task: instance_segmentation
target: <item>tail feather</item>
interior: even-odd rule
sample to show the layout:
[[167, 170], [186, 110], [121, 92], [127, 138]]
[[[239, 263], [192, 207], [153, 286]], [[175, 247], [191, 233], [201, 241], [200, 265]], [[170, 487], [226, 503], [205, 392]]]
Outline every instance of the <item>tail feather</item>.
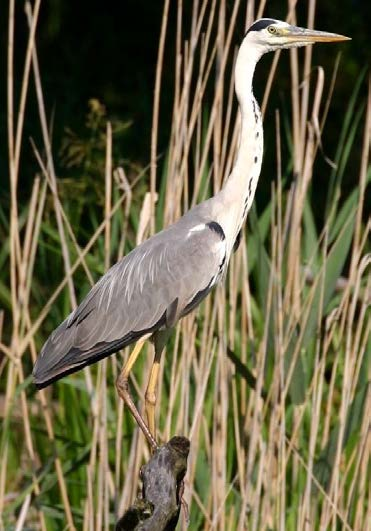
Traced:
[[73, 346], [74, 340], [74, 329], [67, 330], [67, 320], [64, 320], [50, 336], [44, 345], [38, 357], [34, 366], [33, 373], [34, 382], [38, 388], [43, 388], [53, 381], [65, 375], [64, 364], [65, 355], [70, 351]]
[[135, 332], [131, 332], [124, 337], [113, 341], [107, 342], [103, 341], [86, 350], [81, 349], [75, 346], [75, 334], [72, 328], [68, 328], [67, 319], [56, 329], [46, 342], [34, 366], [33, 373], [34, 382], [37, 388], [41, 389], [62, 378], [104, 358], [116, 352], [139, 339], [143, 335], [151, 331], [151, 329]]

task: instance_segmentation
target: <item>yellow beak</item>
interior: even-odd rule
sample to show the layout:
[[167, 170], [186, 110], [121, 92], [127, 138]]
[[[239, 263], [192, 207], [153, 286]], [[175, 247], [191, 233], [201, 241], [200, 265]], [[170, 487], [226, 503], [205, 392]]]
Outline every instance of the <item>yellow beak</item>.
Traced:
[[324, 42], [331, 42], [351, 40], [349, 37], [333, 33], [326, 32], [308, 29], [295, 26], [291, 26], [288, 28], [283, 29], [283, 35], [285, 39], [289, 42], [307, 43]]

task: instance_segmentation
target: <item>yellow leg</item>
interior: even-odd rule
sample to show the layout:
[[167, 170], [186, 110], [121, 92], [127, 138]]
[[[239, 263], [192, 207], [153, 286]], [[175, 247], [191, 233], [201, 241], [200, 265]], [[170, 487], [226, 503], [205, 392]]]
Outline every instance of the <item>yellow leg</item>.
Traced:
[[120, 379], [121, 375], [124, 378], [128, 379], [130, 373], [143, 347], [145, 343], [149, 336], [148, 335], [141, 338], [139, 339], [131, 353], [119, 376]]
[[160, 365], [160, 360], [157, 360], [155, 355], [155, 359], [151, 371], [150, 376], [145, 396], [145, 406], [148, 426], [150, 431], [156, 439], [155, 414], [155, 407], [157, 399], [157, 384]]
[[153, 449], [157, 449], [158, 446], [154, 437], [136, 407], [131, 396], [129, 388], [129, 380], [128, 382], [129, 375], [137, 359], [146, 340], [148, 339], [149, 335], [143, 337], [137, 342], [126, 363], [118, 377], [116, 383], [116, 387], [119, 395], [127, 406]]
[[171, 328], [170, 329], [160, 330], [155, 333], [153, 337], [154, 341], [154, 348], [155, 352], [154, 361], [151, 369], [150, 376], [145, 396], [145, 407], [148, 425], [150, 431], [156, 438], [155, 415], [155, 409], [157, 397], [157, 384], [161, 358], [164, 349], [167, 341], [172, 332]]

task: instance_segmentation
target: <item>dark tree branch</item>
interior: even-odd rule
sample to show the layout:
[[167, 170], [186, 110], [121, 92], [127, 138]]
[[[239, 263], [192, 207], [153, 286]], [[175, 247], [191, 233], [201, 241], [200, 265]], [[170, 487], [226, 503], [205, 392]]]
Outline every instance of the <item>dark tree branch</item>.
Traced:
[[177, 524], [182, 503], [183, 479], [186, 473], [190, 442], [184, 437], [175, 436], [168, 443], [156, 450], [149, 462], [141, 468], [141, 477], [143, 481], [142, 498], [137, 498], [133, 505], [128, 509], [116, 525], [116, 531], [169, 531], [174, 530]]

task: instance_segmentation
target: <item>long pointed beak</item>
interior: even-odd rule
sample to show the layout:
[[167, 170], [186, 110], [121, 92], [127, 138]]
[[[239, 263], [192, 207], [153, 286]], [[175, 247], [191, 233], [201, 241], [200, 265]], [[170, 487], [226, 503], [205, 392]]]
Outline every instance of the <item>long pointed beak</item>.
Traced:
[[333, 33], [326, 32], [308, 29], [295, 26], [291, 26], [284, 29], [284, 37], [290, 42], [305, 43], [326, 42], [330, 42], [352, 40], [349, 37]]

